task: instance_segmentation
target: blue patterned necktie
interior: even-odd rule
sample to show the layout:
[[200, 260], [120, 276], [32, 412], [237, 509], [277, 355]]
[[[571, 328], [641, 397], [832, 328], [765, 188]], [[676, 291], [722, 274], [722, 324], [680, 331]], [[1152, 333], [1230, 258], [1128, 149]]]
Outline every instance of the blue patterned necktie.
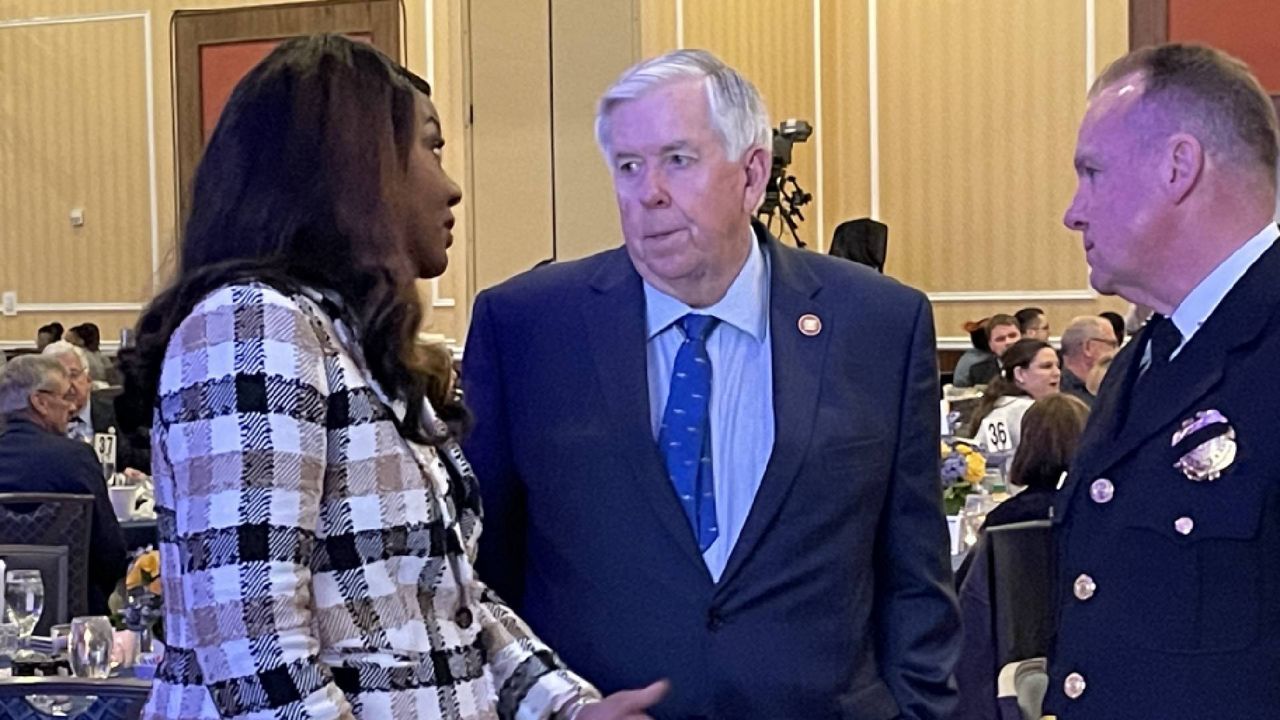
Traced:
[[706, 347], [706, 340], [718, 322], [718, 318], [690, 313], [677, 322], [686, 338], [676, 354], [669, 391], [658, 439], [669, 476], [686, 515], [696, 535], [700, 552], [705, 552], [718, 536], [711, 454], [711, 438], [709, 414], [712, 369]]

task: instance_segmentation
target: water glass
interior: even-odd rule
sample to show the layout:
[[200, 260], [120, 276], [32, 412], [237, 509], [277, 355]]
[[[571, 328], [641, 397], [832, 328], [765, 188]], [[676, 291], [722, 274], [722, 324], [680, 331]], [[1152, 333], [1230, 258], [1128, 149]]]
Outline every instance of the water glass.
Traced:
[[84, 678], [107, 678], [111, 668], [111, 657], [113, 642], [113, 629], [108, 618], [104, 616], [83, 616], [74, 618], [71, 624], [69, 655], [69, 662], [74, 676]]
[[39, 570], [8, 570], [5, 575], [5, 602], [7, 621], [18, 624], [20, 635], [24, 638], [30, 636], [38, 623], [43, 611], [44, 595], [43, 581]]
[[0, 678], [7, 678], [12, 676], [12, 664], [18, 650], [19, 627], [13, 623], [0, 623]]

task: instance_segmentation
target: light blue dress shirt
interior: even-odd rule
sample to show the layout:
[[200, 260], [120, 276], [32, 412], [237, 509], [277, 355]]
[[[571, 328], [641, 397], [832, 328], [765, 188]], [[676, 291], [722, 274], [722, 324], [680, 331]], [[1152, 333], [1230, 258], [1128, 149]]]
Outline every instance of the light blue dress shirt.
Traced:
[[1170, 318], [1182, 335], [1182, 342], [1170, 358], [1177, 356], [1239, 280], [1258, 259], [1271, 247], [1280, 235], [1280, 230], [1275, 223], [1270, 223], [1239, 248], [1208, 275], [1189, 293], [1172, 313]]
[[775, 433], [769, 312], [770, 269], [767, 260], [753, 233], [749, 257], [722, 299], [710, 307], [695, 309], [644, 282], [647, 332], [647, 369], [653, 438], [657, 440], [667, 399], [673, 365], [683, 337], [674, 323], [690, 311], [713, 316], [721, 321], [708, 338], [707, 348], [712, 367], [710, 416], [714, 485], [719, 536], [702, 555], [713, 580], [719, 581], [753, 504], [773, 447]]

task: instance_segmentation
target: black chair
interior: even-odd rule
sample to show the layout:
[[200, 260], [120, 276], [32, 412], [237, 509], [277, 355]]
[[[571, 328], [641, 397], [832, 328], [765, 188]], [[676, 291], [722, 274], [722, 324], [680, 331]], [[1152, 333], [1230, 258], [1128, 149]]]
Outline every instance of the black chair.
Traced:
[[990, 598], [997, 670], [1013, 662], [1047, 656], [1054, 635], [1055, 617], [1053, 589], [1056, 576], [1056, 557], [1051, 520], [1039, 520], [993, 527], [985, 530], [986, 556], [989, 567]]
[[68, 568], [68, 548], [64, 546], [18, 545], [0, 545], [0, 559], [4, 560], [6, 571], [17, 570], [39, 570], [44, 590], [42, 614], [33, 631], [35, 635], [48, 636], [50, 626], [69, 623], [68, 600], [69, 581]]
[[66, 591], [66, 611], [72, 617], [88, 614], [88, 558], [94, 496], [50, 493], [0, 493], [0, 544], [66, 548], [68, 561]]
[[868, 217], [844, 222], [837, 226], [834, 232], [829, 254], [871, 267], [877, 271], [883, 273], [886, 259], [887, 247], [887, 226]]
[[[59, 677], [15, 677], [0, 682], [0, 720], [53, 720], [57, 718], [75, 718], [79, 720], [134, 720], [140, 717], [152, 684], [146, 680], [130, 678], [90, 679]], [[51, 715], [41, 706], [55, 697], [72, 707], [69, 714]]]

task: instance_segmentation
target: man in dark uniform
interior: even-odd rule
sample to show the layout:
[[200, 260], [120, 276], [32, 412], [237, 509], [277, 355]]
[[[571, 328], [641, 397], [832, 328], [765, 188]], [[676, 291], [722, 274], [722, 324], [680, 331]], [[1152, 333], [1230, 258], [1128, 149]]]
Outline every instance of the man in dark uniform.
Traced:
[[1100, 391], [1078, 456], [1056, 500], [1054, 520], [1059, 550], [1059, 622], [1045, 711], [1065, 720], [1271, 717], [1280, 712], [1280, 515], [1280, 372], [1280, 248], [1275, 247], [1276, 117], [1270, 100], [1243, 64], [1207, 47], [1168, 45], [1138, 50], [1110, 65], [1091, 89], [1074, 159], [1080, 185], [1064, 220], [1081, 233], [1095, 289], [1155, 308], [1157, 314], [1139, 336], [1119, 353]]

